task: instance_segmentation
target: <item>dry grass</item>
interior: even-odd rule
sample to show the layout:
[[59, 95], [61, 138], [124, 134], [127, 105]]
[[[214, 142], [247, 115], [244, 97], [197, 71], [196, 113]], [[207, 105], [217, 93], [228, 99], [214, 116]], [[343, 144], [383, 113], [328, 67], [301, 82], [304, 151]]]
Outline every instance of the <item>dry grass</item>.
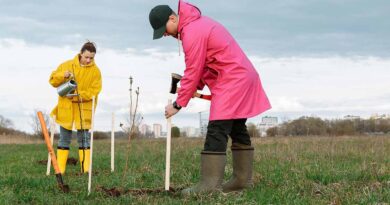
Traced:
[[0, 135], [0, 144], [40, 144], [44, 143], [44, 140], [42, 139], [33, 138], [29, 136], [25, 135], [8, 135], [2, 134], [4, 135]]

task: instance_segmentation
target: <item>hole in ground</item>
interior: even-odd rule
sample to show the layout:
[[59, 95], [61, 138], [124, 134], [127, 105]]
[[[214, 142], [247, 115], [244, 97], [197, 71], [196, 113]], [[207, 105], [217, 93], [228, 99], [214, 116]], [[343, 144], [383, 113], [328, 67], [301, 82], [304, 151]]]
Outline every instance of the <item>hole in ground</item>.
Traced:
[[114, 188], [97, 187], [99, 188], [97, 189], [109, 196], [116, 197], [118, 197], [122, 195], [129, 194], [136, 196], [144, 195], [149, 194], [153, 194], [166, 193], [175, 194], [180, 192], [183, 188], [179, 188], [169, 187], [169, 191], [167, 191], [163, 188], [151, 189], [146, 188], [142, 189], [129, 189], [125, 190], [121, 188], [112, 187]]

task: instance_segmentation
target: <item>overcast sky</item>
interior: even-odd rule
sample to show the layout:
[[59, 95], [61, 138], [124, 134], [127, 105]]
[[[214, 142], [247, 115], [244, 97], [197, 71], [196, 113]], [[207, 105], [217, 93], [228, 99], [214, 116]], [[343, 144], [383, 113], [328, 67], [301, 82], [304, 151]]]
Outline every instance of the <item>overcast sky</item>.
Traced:
[[[194, 1], [189, 1], [198, 6], [204, 15], [211, 17], [220, 22], [228, 29], [252, 61], [260, 74], [263, 84], [274, 109], [250, 120], [256, 123], [265, 115], [279, 116], [284, 119], [291, 119], [304, 115], [335, 118], [350, 114], [367, 117], [375, 113], [390, 114], [390, 20], [390, 1], [381, 0], [350, 0], [230, 1]], [[139, 0], [97, 1], [58, 1], [54, 0], [20, 1], [0, 1], [0, 115], [10, 119], [14, 122], [15, 128], [31, 132], [31, 116], [36, 108], [50, 112], [57, 102], [57, 93], [48, 83], [49, 74], [63, 61], [73, 58], [86, 39], [96, 42], [98, 49], [96, 61], [103, 75], [103, 88], [97, 110], [96, 130], [109, 130], [111, 125], [111, 113], [115, 112], [119, 121], [123, 122], [129, 108], [129, 76], [134, 76], [134, 87], [140, 86], [140, 110], [147, 124], [160, 123], [164, 125], [163, 109], [169, 97], [175, 100], [175, 96], [168, 94], [171, 72], [183, 73], [185, 67], [183, 55], [178, 55], [178, 45], [175, 39], [167, 38], [153, 41], [151, 28], [148, 19], [149, 10], [157, 4], [167, 4], [177, 11], [177, 1], [143, 1]], [[172, 121], [179, 126], [198, 126], [198, 112], [207, 111], [210, 103], [194, 98], [187, 108], [182, 110]]]

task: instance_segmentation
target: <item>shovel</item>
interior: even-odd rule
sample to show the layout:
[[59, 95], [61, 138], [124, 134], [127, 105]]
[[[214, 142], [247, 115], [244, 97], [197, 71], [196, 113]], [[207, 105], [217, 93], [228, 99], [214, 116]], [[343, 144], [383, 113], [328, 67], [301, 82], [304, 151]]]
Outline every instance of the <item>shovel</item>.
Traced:
[[69, 186], [64, 184], [62, 177], [57, 161], [53, 148], [50, 141], [48, 132], [45, 121], [43, 115], [41, 111], [40, 110], [37, 114], [42, 128], [42, 131], [48, 150], [51, 157], [52, 164], [55, 171], [55, 174], [59, 188], [65, 193], [67, 193], [70, 191]]

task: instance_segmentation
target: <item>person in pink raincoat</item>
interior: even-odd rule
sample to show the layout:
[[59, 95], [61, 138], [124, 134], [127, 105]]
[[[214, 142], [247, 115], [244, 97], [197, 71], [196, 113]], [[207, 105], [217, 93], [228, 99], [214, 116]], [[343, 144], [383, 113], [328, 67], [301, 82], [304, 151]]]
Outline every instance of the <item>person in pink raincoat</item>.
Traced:
[[[179, 0], [178, 11], [177, 15], [168, 5], [159, 5], [150, 10], [149, 19], [151, 25], [154, 30], [153, 39], [157, 39], [163, 36], [172, 36], [182, 41], [185, 58], [186, 69], [181, 80], [181, 86], [176, 101], [165, 107], [166, 119], [176, 114], [182, 107], [186, 107], [195, 92], [203, 89], [206, 84], [212, 95], [209, 120], [204, 148], [201, 154], [201, 180], [195, 186], [182, 190], [183, 194], [210, 192], [220, 190], [224, 192], [239, 191], [253, 186], [252, 176], [254, 148], [251, 146], [251, 142], [246, 125], [247, 118], [253, 117], [271, 108], [269, 101], [263, 89], [259, 75], [248, 58], [228, 31], [219, 23], [205, 16], [201, 16], [201, 11], [196, 7], [186, 2]], [[226, 160], [226, 152], [228, 136], [232, 138], [233, 175], [229, 181], [222, 185]]]

